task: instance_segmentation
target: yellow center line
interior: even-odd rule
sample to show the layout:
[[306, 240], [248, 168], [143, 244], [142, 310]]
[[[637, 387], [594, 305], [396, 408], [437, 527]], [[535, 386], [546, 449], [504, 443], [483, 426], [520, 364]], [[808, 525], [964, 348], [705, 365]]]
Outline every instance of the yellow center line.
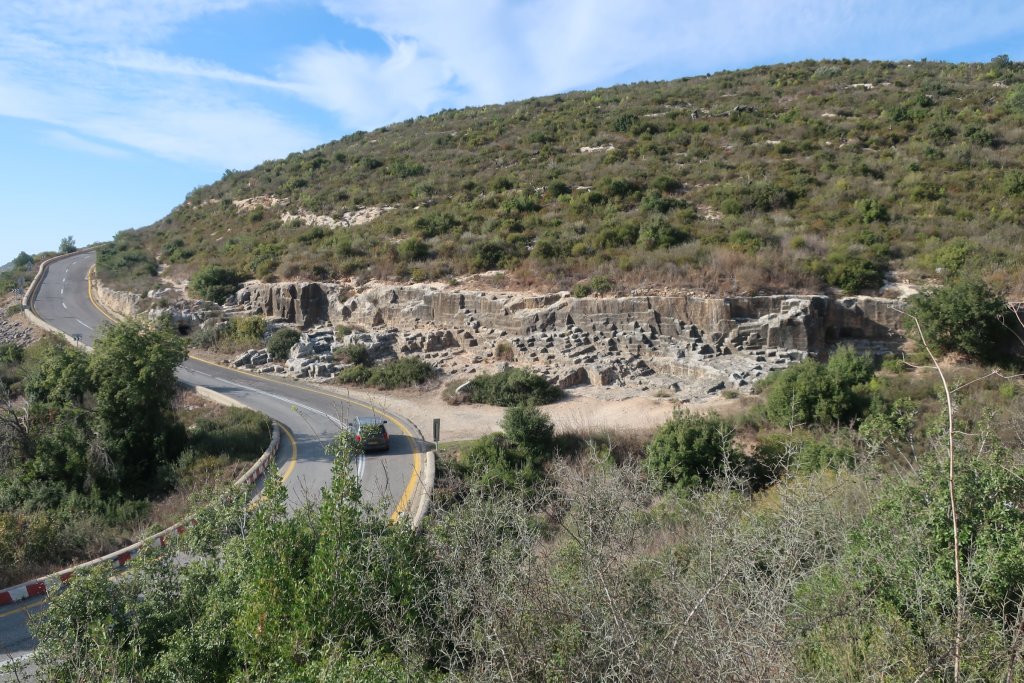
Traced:
[[0, 613], [0, 619], [6, 618], [21, 613], [26, 613], [30, 610], [41, 608], [47, 603], [45, 597], [44, 599], [32, 604], [15, 607], [11, 607]]
[[[418, 448], [416, 439], [400, 420], [370, 404], [355, 399], [344, 397], [310, 387], [272, 377], [260, 376], [256, 380], [274, 383], [307, 393], [325, 397], [333, 401], [342, 401], [364, 408], [380, 415], [399, 428], [413, 446], [413, 471], [400, 499], [391, 515], [392, 521], [396, 521], [407, 508], [415, 491], [416, 485], [419, 480], [422, 466], [422, 453]], [[108, 314], [96, 301], [93, 296], [93, 279], [96, 266], [92, 266], [87, 273], [87, 289], [90, 301], [97, 310], [110, 320], [116, 322], [115, 318]], [[189, 354], [191, 360], [222, 370], [230, 371], [254, 379], [252, 374], [239, 369], [223, 365]]]
[[281, 429], [291, 443], [292, 450], [292, 454], [290, 459], [284, 470], [280, 475], [283, 483], [292, 475], [297, 463], [297, 443], [293, 435], [289, 429], [282, 424], [278, 423]]

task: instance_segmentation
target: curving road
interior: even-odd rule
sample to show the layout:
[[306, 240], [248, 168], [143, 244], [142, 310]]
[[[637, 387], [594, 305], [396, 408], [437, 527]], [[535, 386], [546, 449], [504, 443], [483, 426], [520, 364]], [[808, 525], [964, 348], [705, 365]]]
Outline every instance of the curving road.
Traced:
[[[318, 497], [320, 489], [330, 481], [332, 459], [324, 453], [324, 447], [345, 423], [358, 415], [385, 416], [392, 439], [389, 453], [364, 456], [351, 464], [362, 486], [364, 500], [384, 510], [395, 519], [413, 509], [423, 458], [421, 450], [423, 444], [415, 425], [366, 403], [347, 398], [329, 389], [302, 384], [297, 381], [251, 374], [192, 357], [179, 367], [178, 378], [185, 384], [207, 387], [268, 415], [283, 426], [283, 439], [276, 463], [289, 492], [289, 504], [295, 506]], [[88, 280], [90, 270], [95, 262], [95, 254], [87, 251], [51, 264], [32, 302], [32, 309], [39, 318], [90, 346], [110, 318], [94, 304]], [[27, 616], [45, 607], [45, 601], [37, 599], [0, 609], [0, 662], [29, 653], [35, 644], [27, 630]]]

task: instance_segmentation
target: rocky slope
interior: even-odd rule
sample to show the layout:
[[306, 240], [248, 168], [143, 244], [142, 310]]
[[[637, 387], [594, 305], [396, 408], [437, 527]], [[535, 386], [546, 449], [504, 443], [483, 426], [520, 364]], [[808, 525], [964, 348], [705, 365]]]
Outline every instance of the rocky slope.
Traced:
[[[705, 297], [690, 295], [639, 295], [624, 297], [573, 297], [567, 291], [541, 295], [473, 290], [450, 285], [409, 285], [296, 282], [246, 284], [223, 308], [206, 302], [178, 302], [169, 308], [151, 308], [152, 316], [169, 311], [183, 331], [233, 315], [262, 315], [279, 325], [294, 325], [306, 331], [286, 362], [273, 364], [265, 350], [254, 349], [234, 359], [234, 366], [298, 377], [330, 378], [342, 367], [333, 356], [338, 346], [364, 344], [376, 360], [418, 354], [449, 377], [464, 377], [508, 363], [534, 369], [564, 388], [582, 385], [696, 397], [729, 389], [741, 390], [771, 371], [813, 354], [825, 353], [831, 344], [842, 341], [885, 350], [900, 342], [898, 301], [874, 297], [831, 298], [824, 296]], [[124, 314], [146, 307], [139, 299], [100, 287], [100, 300]]]

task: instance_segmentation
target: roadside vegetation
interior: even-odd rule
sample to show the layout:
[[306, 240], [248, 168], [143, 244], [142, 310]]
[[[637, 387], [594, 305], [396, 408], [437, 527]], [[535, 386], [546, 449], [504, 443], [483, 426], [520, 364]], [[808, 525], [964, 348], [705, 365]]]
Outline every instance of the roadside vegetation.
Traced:
[[520, 368], [510, 368], [493, 374], [481, 374], [475, 377], [464, 386], [461, 392], [456, 392], [457, 385], [446, 388], [445, 397], [451, 403], [480, 403], [507, 407], [522, 404], [544, 405], [556, 401], [563, 396], [562, 390], [552, 384], [545, 378], [528, 370]]
[[[202, 297], [220, 298], [210, 287], [235, 284], [240, 277], [276, 280], [352, 278], [444, 279], [503, 268], [503, 284], [572, 291], [579, 296], [657, 286], [725, 294], [838, 290], [849, 293], [876, 290], [889, 270], [918, 283], [970, 275], [998, 290], [1020, 294], [1024, 278], [1019, 219], [1024, 203], [1024, 94], [1024, 65], [1000, 56], [988, 63], [806, 61], [662, 82], [633, 84], [440, 113], [361, 133], [243, 171], [227, 170], [220, 181], [194, 190], [168, 216], [148, 228], [122, 233], [98, 254], [103, 282], [148, 290], [160, 262], [174, 278], [195, 274]], [[308, 225], [302, 214], [348, 220], [363, 207], [393, 207], [357, 228]]]
[[209, 406], [177, 388], [173, 370], [185, 357], [183, 341], [174, 331], [131, 320], [108, 327], [90, 355], [51, 335], [25, 349], [14, 345], [0, 345], [0, 557], [0, 585], [7, 586], [108, 552], [137, 540], [148, 528], [169, 526], [187, 512], [188, 496], [227, 480], [262, 452], [270, 438], [267, 419], [250, 411]]
[[[954, 680], [1009, 680], [1020, 678], [1024, 574], [1024, 449], [1020, 440], [1024, 395], [1019, 380], [1006, 381], [972, 364], [947, 369], [950, 381], [966, 389], [957, 396], [956, 472], [961, 588], [957, 601], [949, 513], [944, 399], [934, 370], [875, 364], [842, 348], [817, 370], [795, 365], [764, 388], [765, 403], [731, 419], [681, 412], [653, 434], [558, 434], [537, 406], [508, 407], [500, 431], [441, 456], [431, 515], [419, 533], [363, 506], [357, 483], [340, 464], [321, 503], [287, 513], [283, 488], [272, 479], [258, 508], [247, 512], [243, 499], [221, 500], [200, 514], [200, 526], [180, 540], [197, 561], [181, 567], [170, 552], [152, 552], [119, 582], [110, 583], [102, 569], [83, 576], [57, 597], [35, 629], [41, 643], [36, 660], [48, 680], [100, 679], [227, 681], [243, 677], [253, 680], [872, 680]], [[866, 399], [856, 413], [811, 412], [801, 424], [766, 407], [811, 392], [826, 402], [847, 389]], [[328, 449], [346, 464], [359, 445], [345, 432]], [[90, 636], [102, 623], [104, 639]]]

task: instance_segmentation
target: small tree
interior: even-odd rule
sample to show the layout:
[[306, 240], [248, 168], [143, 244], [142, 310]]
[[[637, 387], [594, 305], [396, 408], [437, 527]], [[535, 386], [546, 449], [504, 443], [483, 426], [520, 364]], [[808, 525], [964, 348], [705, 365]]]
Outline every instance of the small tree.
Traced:
[[724, 463], [735, 458], [737, 452], [732, 439], [731, 428], [718, 416], [703, 416], [681, 411], [659, 429], [646, 449], [647, 456], [646, 465], [649, 473], [666, 486], [695, 486], [707, 483], [721, 471]]
[[972, 279], [959, 279], [941, 288], [931, 290], [911, 298], [908, 313], [919, 321], [924, 335], [932, 346], [945, 352], [958, 351], [982, 361], [997, 361], [1003, 354], [1003, 346], [1008, 340], [1009, 331], [1003, 322], [1007, 307], [1005, 300], [981, 281]]
[[75, 252], [77, 249], [74, 238], [72, 236], [68, 236], [61, 239], [58, 250], [60, 254], [65, 254]]

